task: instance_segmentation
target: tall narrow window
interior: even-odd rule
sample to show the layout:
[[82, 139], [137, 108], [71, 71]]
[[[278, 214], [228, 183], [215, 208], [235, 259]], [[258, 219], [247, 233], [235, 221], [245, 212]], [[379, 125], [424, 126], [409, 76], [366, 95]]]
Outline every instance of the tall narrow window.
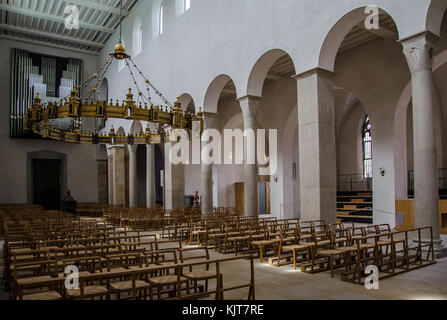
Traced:
[[184, 0], [185, 12], [190, 9], [191, 4], [190, 0]]
[[139, 23], [135, 25], [133, 40], [134, 46], [134, 54], [135, 56], [140, 54], [142, 51], [142, 36], [143, 30], [142, 32], [142, 27], [141, 23]]
[[141, 24], [138, 29], [137, 38], [137, 54], [141, 53], [142, 51], [142, 34], [143, 32]]
[[159, 14], [159, 34], [160, 36], [163, 32], [163, 2], [162, 2], [160, 7]]
[[367, 115], [364, 123], [362, 132], [363, 144], [363, 174], [364, 178], [372, 178], [372, 146], [371, 127], [370, 120], [368, 116]]

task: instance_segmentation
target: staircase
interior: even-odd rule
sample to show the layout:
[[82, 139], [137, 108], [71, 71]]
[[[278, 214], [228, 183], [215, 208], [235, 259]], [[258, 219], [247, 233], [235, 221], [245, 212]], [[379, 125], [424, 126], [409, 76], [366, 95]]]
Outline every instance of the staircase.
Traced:
[[345, 191], [337, 192], [337, 220], [340, 222], [350, 222], [372, 224], [373, 222], [372, 196], [372, 192], [365, 192]]

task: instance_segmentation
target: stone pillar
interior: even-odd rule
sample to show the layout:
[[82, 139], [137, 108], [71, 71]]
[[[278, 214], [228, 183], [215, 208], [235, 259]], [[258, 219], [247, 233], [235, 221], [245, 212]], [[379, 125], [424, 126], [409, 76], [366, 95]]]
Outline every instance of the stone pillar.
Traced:
[[[415, 198], [414, 211], [415, 227], [423, 227], [432, 226], [435, 245], [435, 250], [438, 254], [444, 251], [440, 237], [439, 212], [439, 198], [437, 168], [437, 158], [435, 124], [434, 96], [433, 94], [435, 85], [432, 72], [434, 43], [438, 40], [437, 36], [427, 32], [422, 33], [401, 41], [403, 45], [406, 58], [411, 72], [412, 86], [414, 157], [414, 182]], [[429, 236], [425, 233], [424, 237]]]
[[134, 208], [138, 206], [137, 201], [138, 197], [137, 196], [138, 185], [137, 178], [137, 145], [130, 145], [128, 146], [129, 152], [129, 207]]
[[[244, 121], [244, 197], [244, 215], [250, 217], [256, 217], [259, 215], [258, 202], [258, 169], [256, 155], [256, 115], [259, 109], [260, 101], [261, 97], [247, 96], [239, 99], [240, 106], [242, 110]], [[255, 139], [251, 139], [254, 143], [254, 145], [247, 143], [250, 139], [246, 138], [246, 133], [253, 134]]]
[[146, 198], [147, 204], [147, 208], [155, 208], [156, 203], [155, 198], [155, 158], [154, 145], [147, 144], [146, 147], [147, 152], [146, 153], [147, 157], [146, 166], [147, 164], [146, 175], [146, 191], [147, 193]]
[[125, 204], [125, 188], [126, 190], [125, 183], [125, 153], [124, 146], [115, 146], [111, 149], [113, 149], [113, 205], [124, 206]]
[[298, 114], [299, 148], [300, 216], [302, 221], [323, 219], [328, 223], [336, 222], [336, 156], [334, 106], [334, 96], [333, 92], [335, 75], [331, 72], [317, 68], [296, 76], [298, 91]]
[[113, 156], [111, 155], [109, 156], [108, 157], [108, 204], [113, 206], [114, 202], [113, 183], [114, 178], [113, 177]]
[[165, 209], [169, 210], [176, 209], [183, 209], [185, 206], [185, 202], [184, 189], [185, 185], [184, 180], [184, 164], [173, 165], [170, 160], [169, 154], [171, 149], [172, 144], [168, 143], [165, 143], [165, 151], [164, 155], [165, 159], [165, 167], [164, 172], [165, 178], [164, 182], [165, 202]]
[[[202, 160], [201, 165], [201, 206], [202, 214], [205, 215], [209, 214], [213, 214], [213, 181], [212, 174], [213, 164], [205, 164]], [[213, 128], [213, 125], [216, 118], [216, 114], [212, 113], [203, 113], [204, 121], [204, 130]]]

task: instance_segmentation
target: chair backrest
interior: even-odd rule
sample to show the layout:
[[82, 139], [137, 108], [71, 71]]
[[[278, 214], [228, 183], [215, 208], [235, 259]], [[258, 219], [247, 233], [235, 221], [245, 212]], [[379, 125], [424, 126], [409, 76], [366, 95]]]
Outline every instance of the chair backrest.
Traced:
[[[180, 263], [184, 263], [188, 261], [191, 262], [191, 260], [197, 260], [201, 261], [206, 260], [210, 260], [210, 257], [207, 245], [202, 247], [192, 248], [186, 248], [180, 249], [178, 250], [180, 259]], [[206, 270], [209, 270], [209, 265], [207, 262], [206, 266]], [[189, 268], [191, 272], [193, 268], [191, 265]]]
[[169, 263], [176, 264], [178, 263], [177, 254], [177, 250], [175, 249], [169, 249], [167, 250], [162, 250], [147, 252], [144, 253], [145, 261], [147, 266], [152, 265], [158, 265], [167, 264]]

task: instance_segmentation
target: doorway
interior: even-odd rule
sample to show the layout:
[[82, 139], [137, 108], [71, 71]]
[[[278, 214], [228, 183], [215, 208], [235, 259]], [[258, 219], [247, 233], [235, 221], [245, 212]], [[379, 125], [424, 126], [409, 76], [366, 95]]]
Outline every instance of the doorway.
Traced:
[[61, 178], [62, 160], [44, 159], [32, 159], [33, 185], [33, 204], [42, 205], [45, 210], [60, 210], [61, 192]]

